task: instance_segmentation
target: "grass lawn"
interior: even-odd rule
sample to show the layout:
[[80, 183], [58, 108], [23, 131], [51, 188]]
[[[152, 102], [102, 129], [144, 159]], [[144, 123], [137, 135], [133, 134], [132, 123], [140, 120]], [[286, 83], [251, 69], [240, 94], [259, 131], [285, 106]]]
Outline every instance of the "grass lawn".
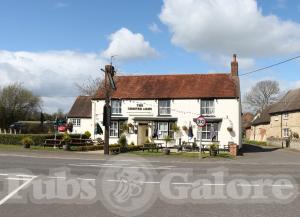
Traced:
[[63, 151], [63, 149], [59, 149], [57, 148], [55, 149], [51, 147], [45, 147], [45, 148], [42, 146], [31, 146], [31, 148], [30, 149], [26, 149], [21, 145], [8, 145], [0, 144], [0, 152], [1, 150], [4, 151], [28, 151], [32, 150], [45, 151], [55, 151], [55, 152], [59, 151]]
[[235, 157], [231, 155], [227, 152], [220, 152], [219, 155], [215, 156], [209, 156], [209, 153], [200, 154], [199, 152], [171, 152], [170, 155], [166, 155], [161, 151], [158, 152], [154, 151], [137, 151], [133, 152], [129, 152], [126, 154], [132, 155], [145, 156], [145, 157], [149, 156], [150, 157], [163, 157], [161, 156], [168, 157], [178, 157], [197, 158], [201, 158], [199, 157], [206, 158], [213, 158], [217, 159], [222, 158], [235, 159]]

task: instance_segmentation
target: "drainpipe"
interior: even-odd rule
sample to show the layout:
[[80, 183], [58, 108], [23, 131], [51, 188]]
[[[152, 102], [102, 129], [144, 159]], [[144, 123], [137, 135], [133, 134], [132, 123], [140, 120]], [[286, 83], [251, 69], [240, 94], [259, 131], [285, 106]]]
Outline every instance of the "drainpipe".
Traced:
[[282, 124], [283, 120], [283, 117], [281, 113], [281, 128], [280, 126], [281, 131], [281, 135], [282, 147], [283, 150], [283, 131], [282, 133], [283, 129], [282, 130], [283, 122]]

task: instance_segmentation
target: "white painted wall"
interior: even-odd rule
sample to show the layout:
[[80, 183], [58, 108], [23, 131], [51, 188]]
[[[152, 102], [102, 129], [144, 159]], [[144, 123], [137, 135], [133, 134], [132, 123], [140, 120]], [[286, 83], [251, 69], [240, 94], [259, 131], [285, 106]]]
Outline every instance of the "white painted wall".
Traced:
[[[241, 146], [241, 108], [239, 99], [215, 99], [215, 118], [220, 118], [223, 120], [219, 125], [219, 140], [221, 146], [226, 145], [231, 141]], [[178, 118], [177, 124], [179, 127], [192, 125], [194, 137], [197, 137], [197, 125], [193, 122], [193, 118], [197, 118], [200, 114], [200, 100], [194, 99], [180, 100], [176, 99], [171, 101], [171, 116]], [[128, 123], [133, 123], [133, 117], [158, 117], [158, 100], [122, 100], [122, 116], [128, 117]], [[100, 100], [96, 101], [92, 101], [92, 118], [88, 125], [93, 125], [98, 122], [104, 131], [104, 127], [102, 124], [104, 100]], [[129, 107], [136, 107], [137, 103], [143, 104], [146, 107], [151, 107], [152, 111], [136, 111], [128, 110]], [[128, 134], [127, 137], [129, 143], [133, 142], [137, 144], [137, 134]], [[182, 141], [188, 141], [188, 137], [186, 133], [181, 130], [181, 135]], [[118, 138], [110, 138], [110, 144], [117, 143]], [[233, 128], [232, 134], [226, 129], [231, 125]], [[163, 140], [154, 140], [157, 142], [163, 142]], [[103, 134], [100, 138], [105, 139]], [[149, 135], [151, 135], [152, 131], [149, 131]], [[176, 144], [178, 144], [178, 136], [177, 138]], [[200, 140], [196, 142], [200, 145]], [[92, 135], [95, 132], [91, 131]], [[209, 142], [201, 142], [204, 143], [211, 143]]]
[[[80, 118], [81, 122], [81, 125], [79, 126], [73, 126], [73, 130], [72, 134], [83, 134], [87, 131], [89, 131], [92, 135], [93, 137], [94, 133], [94, 125], [92, 119], [93, 118]], [[69, 120], [74, 118], [68, 118], [68, 122], [71, 121]]]

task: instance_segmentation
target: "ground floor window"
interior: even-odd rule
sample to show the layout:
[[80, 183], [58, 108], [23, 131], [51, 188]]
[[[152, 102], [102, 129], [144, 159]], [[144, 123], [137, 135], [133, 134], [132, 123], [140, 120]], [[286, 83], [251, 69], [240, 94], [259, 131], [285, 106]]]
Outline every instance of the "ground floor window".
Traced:
[[[174, 133], [172, 129], [172, 124], [174, 124], [174, 122], [156, 122], [154, 125], [154, 129], [152, 131], [154, 132], [153, 136], [155, 139], [155, 137], [159, 139], [163, 139], [167, 136], [171, 136], [169, 137], [174, 138]], [[156, 133], [157, 131], [157, 135]]]
[[81, 119], [79, 118], [73, 118], [71, 119], [70, 119], [69, 123], [72, 123], [74, 127], [80, 127], [81, 125]]
[[284, 128], [283, 131], [283, 136], [285, 137], [289, 137], [289, 128]]
[[199, 128], [197, 134], [197, 138], [199, 141], [202, 133], [202, 141], [218, 141], [218, 124], [216, 123], [207, 123], [206, 126], [202, 127], [202, 132], [201, 131]]
[[109, 127], [110, 137], [118, 137], [119, 131], [119, 126], [118, 121], [111, 121], [110, 128]]

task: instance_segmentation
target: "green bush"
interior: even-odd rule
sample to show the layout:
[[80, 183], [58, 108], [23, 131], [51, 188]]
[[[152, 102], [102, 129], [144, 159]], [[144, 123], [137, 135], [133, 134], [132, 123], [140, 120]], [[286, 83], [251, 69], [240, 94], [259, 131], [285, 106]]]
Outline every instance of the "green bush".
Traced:
[[88, 145], [90, 146], [75, 146], [70, 149], [73, 151], [90, 151], [103, 150], [104, 146], [103, 148], [103, 145], [95, 145], [97, 146], [93, 145]]
[[88, 139], [91, 137], [91, 133], [88, 131], [86, 131], [83, 135]]
[[0, 144], [9, 145], [22, 145], [22, 139], [26, 137], [30, 137], [33, 141], [35, 145], [41, 145], [44, 143], [45, 139], [50, 139], [54, 138], [54, 135], [48, 134], [11, 134], [0, 134]]
[[248, 140], [244, 140], [243, 143], [248, 144], [252, 144], [256, 145], [267, 146], [267, 142], [260, 141]]
[[22, 145], [27, 148], [31, 148], [29, 147], [34, 145], [34, 141], [29, 137], [24, 137], [21, 141]]

